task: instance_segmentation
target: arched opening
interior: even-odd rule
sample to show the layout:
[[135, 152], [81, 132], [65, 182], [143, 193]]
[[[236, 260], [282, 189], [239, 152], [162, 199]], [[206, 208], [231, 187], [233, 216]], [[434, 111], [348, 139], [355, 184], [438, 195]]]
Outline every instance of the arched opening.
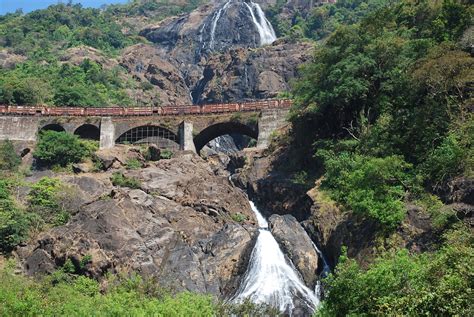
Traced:
[[229, 136], [224, 138], [232, 138], [235, 142], [241, 142], [241, 140], [239, 141], [239, 136], [246, 136], [245, 142], [249, 143], [251, 139], [258, 139], [258, 129], [238, 122], [226, 122], [224, 123], [219, 123], [208, 127], [202, 131], [194, 138], [194, 142], [197, 152], [200, 153], [201, 149], [207, 144], [218, 137]]
[[74, 134], [79, 136], [79, 138], [91, 140], [95, 140], [99, 141], [100, 139], [100, 132], [99, 128], [94, 125], [90, 124], [84, 124], [80, 126], [74, 131]]
[[20, 153], [20, 155], [22, 158], [29, 154], [31, 151], [31, 149], [27, 148], [23, 149]]
[[159, 148], [178, 149], [179, 147], [179, 140], [177, 135], [168, 129], [157, 126], [151, 125], [146, 125], [133, 128], [120, 135], [116, 142], [118, 144], [151, 144], [149, 143], [156, 144]]
[[60, 125], [56, 123], [51, 123], [53, 124], [48, 124], [44, 126], [39, 130], [42, 131], [52, 131], [61, 132], [65, 132], [65, 129]]

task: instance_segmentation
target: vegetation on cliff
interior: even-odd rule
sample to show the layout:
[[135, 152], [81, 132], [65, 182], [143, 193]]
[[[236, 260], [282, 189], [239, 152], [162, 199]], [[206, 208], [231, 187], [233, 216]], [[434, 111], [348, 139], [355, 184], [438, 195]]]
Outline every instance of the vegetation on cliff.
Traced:
[[[379, 237], [386, 242], [376, 253], [378, 259], [366, 268], [343, 254], [334, 273], [327, 280], [327, 296], [319, 313], [323, 316], [350, 315], [472, 315], [472, 229], [462, 221], [463, 215], [442, 204], [453, 202], [445, 195], [449, 184], [456, 180], [470, 179], [474, 176], [473, 151], [474, 129], [472, 83], [474, 79], [474, 61], [463, 39], [469, 36], [474, 11], [467, 1], [416, 1], [402, 0], [379, 8], [357, 23], [336, 28], [325, 43], [316, 48], [313, 61], [304, 67], [302, 77], [294, 86], [293, 95], [296, 102], [291, 114], [292, 134], [286, 142], [293, 147], [293, 165], [296, 175], [305, 175], [303, 182], [312, 187], [316, 178], [321, 178], [319, 189], [324, 192], [344, 210], [375, 221], [379, 224]], [[408, 203], [421, 205], [428, 211], [440, 241], [435, 241], [429, 253], [414, 253], [395, 247], [388, 242], [406, 216]]]
[[[445, 1], [441, 3], [401, 1], [376, 11], [357, 24], [340, 28], [329, 37], [326, 44], [317, 48], [312, 62], [305, 67], [302, 79], [296, 84], [294, 92], [296, 104], [292, 111], [294, 141], [300, 147], [314, 152], [306, 155], [306, 166], [319, 166], [323, 163], [326, 171], [322, 186], [330, 192], [332, 198], [351, 209], [364, 213], [393, 228], [402, 220], [403, 200], [418, 194], [422, 185], [429, 191], [434, 191], [456, 177], [473, 175], [473, 156], [474, 122], [469, 108], [473, 99], [470, 84], [474, 77], [473, 69], [474, 61], [457, 43], [471, 22], [472, 8], [460, 1]], [[390, 220], [382, 209], [394, 211]], [[374, 178], [373, 172], [380, 176]]]
[[444, 234], [442, 247], [436, 252], [410, 255], [407, 250], [386, 253], [381, 256], [367, 269], [362, 269], [353, 259], [349, 259], [346, 255], [341, 256], [340, 261], [335, 271], [335, 275], [331, 275], [326, 281], [329, 287], [327, 297], [318, 313], [321, 316], [335, 316], [356, 315], [373, 316], [378, 315], [401, 316], [440, 315], [447, 316], [470, 316], [474, 312], [473, 297], [473, 286], [472, 271], [474, 246], [474, 238], [470, 230], [461, 226]]

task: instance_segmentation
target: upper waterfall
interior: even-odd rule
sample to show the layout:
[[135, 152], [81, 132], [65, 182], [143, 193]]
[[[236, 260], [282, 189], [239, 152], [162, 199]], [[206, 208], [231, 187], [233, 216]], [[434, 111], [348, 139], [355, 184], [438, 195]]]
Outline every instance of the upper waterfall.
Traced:
[[239, 46], [253, 47], [265, 45], [273, 43], [276, 39], [276, 34], [260, 5], [251, 1], [237, 0], [229, 0], [221, 4], [212, 12], [200, 28], [199, 35], [200, 48], [204, 50], [213, 51], [220, 51], [228, 47]]
[[[264, 13], [259, 4], [257, 4], [251, 1], [249, 6], [245, 1], [244, 3], [249, 10], [254, 24], [255, 25], [260, 36], [260, 45], [264, 45], [273, 43], [276, 39], [276, 35], [274, 30], [271, 24], [266, 17]], [[255, 13], [258, 13], [256, 18]]]

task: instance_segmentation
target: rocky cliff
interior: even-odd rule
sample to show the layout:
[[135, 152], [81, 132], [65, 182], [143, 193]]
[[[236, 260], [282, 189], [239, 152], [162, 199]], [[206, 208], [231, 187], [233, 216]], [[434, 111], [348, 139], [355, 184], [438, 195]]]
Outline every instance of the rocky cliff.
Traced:
[[[110, 182], [110, 172], [95, 174], [83, 174], [79, 176], [63, 176], [62, 180], [74, 189], [76, 198], [74, 202], [76, 213], [67, 225], [55, 228], [41, 235], [27, 246], [18, 248], [16, 252], [22, 260], [27, 273], [34, 274], [53, 271], [70, 259], [82, 273], [101, 280], [107, 272], [116, 273], [137, 272], [145, 276], [154, 278], [161, 285], [174, 291], [187, 290], [224, 296], [233, 292], [238, 285], [239, 278], [245, 271], [256, 233], [255, 220], [246, 195], [230, 183], [227, 177], [217, 176], [207, 163], [196, 155], [184, 153], [173, 159], [150, 163], [148, 167], [138, 170], [123, 171], [126, 177], [135, 177], [141, 185], [136, 189], [113, 186]], [[90, 258], [85, 264], [83, 258]]]
[[[138, 74], [138, 78], [146, 79], [160, 90], [160, 98], [163, 103], [208, 103], [270, 98], [275, 97], [279, 92], [289, 90], [289, 81], [295, 77], [298, 66], [309, 59], [312, 45], [305, 43], [287, 43], [277, 40], [272, 27], [259, 4], [251, 1], [233, 0], [229, 1], [212, 1], [188, 14], [167, 19], [157, 24], [146, 27], [139, 33], [154, 44], [149, 46], [140, 45], [129, 49], [124, 53], [122, 65], [130, 72]], [[268, 5], [269, 1], [261, 1], [263, 6]]]

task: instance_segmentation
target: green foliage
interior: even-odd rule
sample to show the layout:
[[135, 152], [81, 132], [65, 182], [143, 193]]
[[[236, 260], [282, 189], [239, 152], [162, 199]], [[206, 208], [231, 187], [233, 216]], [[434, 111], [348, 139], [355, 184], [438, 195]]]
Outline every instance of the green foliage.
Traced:
[[58, 226], [67, 223], [70, 217], [70, 213], [66, 209], [64, 204], [67, 200], [68, 191], [66, 189], [59, 179], [44, 177], [31, 186], [31, 190], [28, 196], [28, 209], [30, 212], [38, 214], [44, 223]]
[[39, 281], [16, 275], [10, 269], [0, 271], [0, 315], [5, 316], [56, 316], [60, 315], [75, 316], [205, 316], [216, 316], [216, 308], [211, 297], [189, 293], [180, 293], [174, 296], [164, 294], [159, 297], [154, 297], [143, 291], [144, 282], [140, 280], [135, 281], [125, 280], [119, 280], [114, 284], [110, 282], [107, 292], [101, 292], [99, 285], [95, 280], [82, 276], [75, 276], [63, 270]]
[[[313, 169], [323, 177], [322, 185], [334, 200], [357, 213], [376, 220], [391, 230], [404, 218], [404, 199], [422, 199], [421, 183], [429, 191], [441, 188], [454, 178], [461, 176], [472, 177], [474, 168], [472, 141], [474, 137], [474, 120], [470, 109], [473, 99], [471, 84], [474, 79], [474, 61], [468, 52], [461, 51], [455, 43], [467, 28], [473, 15], [473, 9], [464, 1], [402, 1], [373, 1], [374, 9], [367, 16], [336, 28], [323, 44], [316, 47], [313, 60], [302, 69], [302, 76], [294, 86], [293, 93], [295, 102], [291, 111], [293, 152], [299, 158], [296, 173]], [[434, 215], [438, 227], [452, 222], [453, 212], [438, 207], [434, 200], [427, 200], [434, 205], [425, 208]], [[368, 2], [353, 0], [316, 8], [316, 11], [332, 10], [337, 6], [352, 8], [366, 6]], [[325, 171], [317, 167], [324, 163]], [[319, 154], [313, 157], [315, 149]]]
[[11, 192], [10, 192], [12, 184], [5, 179], [1, 179], [0, 182], [0, 252], [7, 252], [12, 250], [18, 244], [26, 240], [28, 233], [28, 229], [30, 222], [30, 217], [19, 209], [16, 205], [11, 196]]
[[135, 158], [130, 158], [132, 159], [128, 159], [125, 164], [127, 169], [138, 169], [142, 167], [142, 163], [139, 160]]
[[162, 150], [161, 150], [160, 154], [160, 158], [163, 159], [168, 159], [172, 158], [173, 154], [173, 152], [169, 150], [165, 149], [164, 149]]
[[39, 63], [35, 61], [28, 61], [18, 65], [13, 70], [0, 69], [0, 102], [7, 104], [47, 104], [61, 106], [96, 107], [117, 104], [128, 106], [131, 102], [125, 91], [126, 85], [123, 80], [122, 72], [124, 72], [121, 68], [105, 69], [100, 65], [88, 59], [84, 59], [81, 64], [77, 66], [65, 63], [61, 63], [53, 57], [49, 63]]
[[57, 50], [81, 45], [85, 45], [111, 52], [129, 45], [134, 41], [122, 34], [120, 25], [104, 12], [98, 9], [84, 8], [79, 4], [57, 4], [42, 10], [37, 10], [25, 15], [19, 14], [8, 14], [0, 18], [0, 42], [2, 46], [13, 49], [15, 53], [32, 56], [44, 56], [48, 50]]
[[243, 214], [239, 213], [236, 213], [231, 215], [232, 220], [234, 220], [236, 222], [241, 223], [247, 220], [247, 216]]
[[405, 250], [386, 254], [381, 257], [365, 271], [353, 260], [349, 259], [344, 254], [340, 259], [334, 275], [330, 275], [325, 282], [328, 287], [327, 295], [318, 315], [325, 316], [363, 315], [368, 316], [378, 315], [391, 316], [470, 316], [474, 310], [472, 299], [473, 295], [474, 284], [472, 264], [473, 264], [474, 240], [472, 235], [467, 228], [461, 227], [444, 234], [445, 242], [441, 249], [435, 252], [411, 255]]
[[16, 171], [21, 163], [21, 159], [20, 158], [16, 153], [13, 144], [10, 140], [6, 140], [4, 141], [0, 141], [0, 170], [7, 171]]
[[372, 12], [385, 6], [391, 1], [387, 0], [338, 0], [336, 3], [317, 6], [309, 12], [302, 12], [294, 11], [292, 16], [286, 16], [283, 20], [280, 15], [282, 8], [286, 3], [286, 1], [277, 1], [275, 5], [271, 7], [267, 10], [267, 14], [278, 34], [286, 36], [292, 39], [305, 37], [315, 40], [321, 40], [325, 38], [339, 27], [345, 25], [357, 23]]
[[75, 135], [63, 132], [49, 131], [42, 131], [40, 134], [36, 149], [33, 154], [35, 158], [39, 160], [41, 164], [48, 166], [52, 166], [56, 165], [64, 167], [71, 163], [77, 163], [87, 157], [91, 156], [93, 147], [92, 149], [87, 141], [87, 143], [82, 141]]
[[463, 165], [462, 167], [464, 153], [462, 148], [459, 143], [453, 135], [448, 135], [439, 146], [430, 153], [426, 161], [421, 166], [421, 168], [426, 175], [430, 180], [441, 182], [458, 174], [463, 170]]
[[111, 179], [113, 186], [128, 187], [133, 189], [137, 189], [141, 187], [141, 182], [137, 179], [133, 177], [128, 177], [123, 174], [124, 173], [118, 172], [114, 172], [112, 175]]
[[383, 158], [379, 158], [356, 155], [352, 155], [346, 152], [336, 155], [320, 150], [319, 155], [324, 157], [326, 172], [321, 187], [327, 190], [332, 198], [357, 213], [377, 221], [389, 229], [394, 229], [403, 219], [405, 215], [405, 209], [403, 199], [405, 198], [407, 189], [414, 187], [415, 183], [410, 171], [412, 166], [398, 156], [391, 156]]

